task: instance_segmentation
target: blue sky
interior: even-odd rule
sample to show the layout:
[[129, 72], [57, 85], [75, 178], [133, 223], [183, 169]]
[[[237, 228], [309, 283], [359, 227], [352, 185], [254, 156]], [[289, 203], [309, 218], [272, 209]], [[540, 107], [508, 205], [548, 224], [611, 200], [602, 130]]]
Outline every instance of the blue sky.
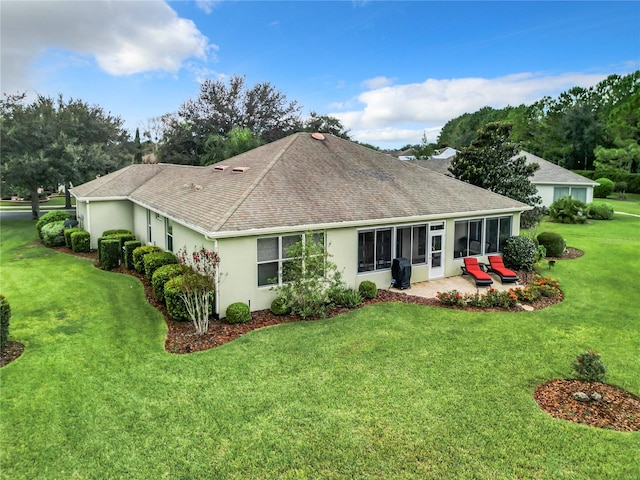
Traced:
[[225, 79], [234, 74], [246, 75], [248, 85], [266, 81], [303, 106], [303, 117], [311, 111], [339, 117], [355, 139], [389, 149], [420, 141], [424, 133], [433, 142], [442, 126], [452, 118], [488, 105], [496, 108], [533, 102], [545, 95], [553, 96], [575, 85], [591, 86], [612, 73], [625, 74], [640, 69], [640, 2], [452, 2], [312, 1], [280, 2], [227, 1], [21, 1], [3, 0], [0, 4], [2, 62], [0, 79], [2, 91], [79, 98], [122, 117], [131, 130], [148, 128], [151, 118], [176, 111], [183, 102], [197, 95], [200, 81], [205, 78]]

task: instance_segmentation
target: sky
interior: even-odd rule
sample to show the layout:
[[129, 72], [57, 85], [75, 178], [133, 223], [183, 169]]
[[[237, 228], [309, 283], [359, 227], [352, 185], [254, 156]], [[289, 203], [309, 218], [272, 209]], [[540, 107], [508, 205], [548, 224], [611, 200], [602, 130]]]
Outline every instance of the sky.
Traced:
[[303, 119], [312, 111], [339, 118], [353, 139], [383, 148], [395, 148], [423, 141], [435, 142], [443, 125], [454, 117], [488, 106], [496, 108], [532, 103], [546, 95], [554, 97], [574, 86], [590, 87], [612, 74], [624, 75], [640, 69], [640, 2], [503, 1], [499, 2], [369, 1], [175, 1], [89, 0], [60, 1], [0, 0], [0, 87], [3, 92], [80, 99], [122, 118], [130, 131], [149, 129], [153, 118], [176, 111], [186, 101], [197, 97], [202, 79], [226, 80], [233, 75], [244, 75], [249, 86], [265, 81], [301, 105]]

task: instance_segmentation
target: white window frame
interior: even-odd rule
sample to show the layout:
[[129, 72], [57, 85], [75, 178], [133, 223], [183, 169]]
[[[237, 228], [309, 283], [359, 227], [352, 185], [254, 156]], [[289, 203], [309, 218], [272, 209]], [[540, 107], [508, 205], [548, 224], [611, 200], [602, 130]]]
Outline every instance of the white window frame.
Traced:
[[[298, 242], [299, 240], [306, 241], [306, 233], [293, 233], [291, 234], [258, 238], [256, 242], [257, 256], [257, 277], [256, 281], [258, 288], [270, 288], [275, 286], [279, 286], [283, 284], [283, 265], [285, 262], [295, 260], [291, 257], [287, 256], [286, 251], [290, 246]], [[277, 257], [260, 260], [260, 254], [259, 245], [262, 240], [270, 240], [277, 239]], [[269, 277], [269, 279], [276, 278], [277, 282], [271, 282], [261, 283], [260, 269], [261, 265], [276, 265], [277, 270], [275, 277]], [[321, 240], [324, 246], [324, 252], [326, 255], [326, 239], [325, 232], [312, 232], [315, 241]], [[297, 238], [295, 242], [289, 243], [293, 237]]]

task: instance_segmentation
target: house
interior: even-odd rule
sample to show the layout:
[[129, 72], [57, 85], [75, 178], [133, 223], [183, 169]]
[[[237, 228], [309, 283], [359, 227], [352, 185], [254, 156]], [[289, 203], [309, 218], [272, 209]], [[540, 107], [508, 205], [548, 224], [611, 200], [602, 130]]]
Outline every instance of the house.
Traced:
[[[538, 193], [542, 200], [543, 206], [548, 207], [556, 200], [564, 196], [569, 196], [587, 203], [593, 202], [593, 188], [599, 184], [591, 180], [523, 150], [516, 157], [525, 157], [527, 163], [536, 163], [540, 167], [530, 179], [532, 184], [536, 186]], [[448, 169], [455, 154], [450, 156], [433, 156], [430, 160], [415, 162], [419, 165], [442, 174], [452, 176]]]
[[431, 156], [431, 159], [436, 160], [450, 160], [454, 158], [457, 154], [458, 152], [459, 151], [450, 147], [446, 147], [446, 148], [440, 150], [435, 154]]
[[273, 282], [279, 283], [282, 263], [287, 261], [287, 247], [306, 237], [306, 232], [314, 232], [315, 239], [323, 241], [347, 284], [355, 288], [364, 280], [374, 281], [380, 289], [390, 287], [392, 259], [403, 256], [412, 263], [412, 283], [460, 274], [464, 255], [482, 256], [501, 251], [506, 238], [519, 233], [519, 216], [530, 206], [328, 134], [298, 133], [213, 165], [205, 167], [164, 164], [132, 165], [73, 188], [80, 225], [90, 232], [93, 249], [103, 230], [118, 228], [129, 229], [144, 242], [174, 251], [186, 246], [190, 250], [202, 246], [217, 251], [221, 260], [219, 277], [216, 281], [216, 313], [224, 317], [228, 305], [236, 301], [248, 302], [252, 311], [269, 308], [274, 297]]

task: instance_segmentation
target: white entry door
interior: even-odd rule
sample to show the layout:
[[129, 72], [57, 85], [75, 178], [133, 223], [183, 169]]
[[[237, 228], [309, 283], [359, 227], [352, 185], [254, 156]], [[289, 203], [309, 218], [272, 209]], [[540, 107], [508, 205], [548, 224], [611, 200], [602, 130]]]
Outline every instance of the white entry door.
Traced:
[[444, 276], [444, 237], [445, 231], [444, 226], [444, 222], [430, 224], [429, 231], [429, 279], [439, 278]]

